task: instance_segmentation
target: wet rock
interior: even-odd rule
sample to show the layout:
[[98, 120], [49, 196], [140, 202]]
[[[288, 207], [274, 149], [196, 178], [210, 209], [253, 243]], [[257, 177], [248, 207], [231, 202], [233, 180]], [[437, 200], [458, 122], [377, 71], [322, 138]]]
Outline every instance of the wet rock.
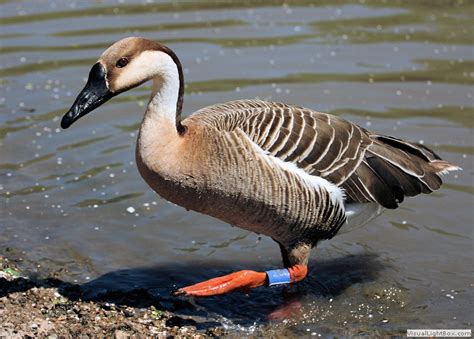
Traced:
[[219, 327], [213, 327], [208, 329], [207, 329], [206, 333], [208, 336], [215, 337], [220, 337], [224, 335], [225, 334], [225, 330], [223, 328]]
[[172, 327], [179, 326], [177, 327], [186, 326], [195, 326], [198, 324], [192, 319], [187, 319], [177, 316], [173, 316], [166, 321], [166, 326], [171, 327]]
[[127, 308], [123, 310], [122, 311], [125, 317], [131, 317], [135, 316], [135, 312], [134, 312], [133, 308]]

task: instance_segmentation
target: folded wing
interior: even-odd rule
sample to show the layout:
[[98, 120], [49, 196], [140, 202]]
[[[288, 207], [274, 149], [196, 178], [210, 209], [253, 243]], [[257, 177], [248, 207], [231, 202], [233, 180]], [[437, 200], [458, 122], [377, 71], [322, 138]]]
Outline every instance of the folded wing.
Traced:
[[294, 165], [312, 175], [321, 177], [345, 189], [347, 202], [376, 202], [387, 208], [396, 208], [405, 196], [414, 196], [421, 193], [430, 193], [439, 188], [442, 182], [439, 174], [458, 168], [442, 160], [433, 152], [424, 146], [387, 136], [374, 134], [346, 120], [327, 114], [314, 111], [301, 107], [278, 103], [255, 100], [240, 100], [219, 105], [211, 106], [198, 111], [199, 118], [221, 129], [232, 130], [238, 128], [247, 134], [251, 140], [261, 147], [266, 153]]

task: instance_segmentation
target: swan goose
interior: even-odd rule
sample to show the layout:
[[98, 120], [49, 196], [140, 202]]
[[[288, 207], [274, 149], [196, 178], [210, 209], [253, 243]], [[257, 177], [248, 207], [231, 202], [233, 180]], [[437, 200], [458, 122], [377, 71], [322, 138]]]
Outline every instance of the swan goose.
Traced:
[[432, 151], [421, 145], [374, 133], [341, 118], [301, 107], [279, 103], [256, 100], [239, 100], [202, 108], [186, 119], [181, 119], [184, 88], [183, 72], [179, 59], [171, 49], [159, 43], [141, 38], [131, 37], [117, 42], [107, 49], [92, 68], [86, 85], [61, 121], [61, 126], [66, 129], [75, 121], [118, 94], [152, 80], [152, 93], [140, 128], [136, 150], [136, 162], [141, 175], [151, 188], [164, 198], [183, 207], [213, 216], [233, 225], [272, 237], [280, 245], [284, 269], [259, 272], [244, 270], [179, 289], [175, 293], [191, 296], [208, 296], [226, 293], [237, 289], [296, 282], [305, 278], [311, 250], [321, 239], [331, 239], [352, 215], [360, 214], [364, 223], [385, 208], [396, 208], [405, 197], [431, 192], [439, 188], [442, 182], [439, 175], [459, 168], [441, 159]]

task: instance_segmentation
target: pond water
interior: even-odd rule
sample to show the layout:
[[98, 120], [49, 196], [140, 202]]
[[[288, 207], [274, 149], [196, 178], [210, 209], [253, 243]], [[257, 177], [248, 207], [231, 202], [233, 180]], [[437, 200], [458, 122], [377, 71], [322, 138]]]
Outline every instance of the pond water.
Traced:
[[[90, 67], [106, 47], [120, 38], [137, 35], [164, 42], [178, 54], [185, 69], [186, 92], [184, 110], [187, 115], [206, 105], [242, 98], [261, 98], [295, 104], [338, 115], [375, 131], [426, 144], [451, 163], [459, 165], [465, 170], [445, 176], [445, 186], [434, 194], [408, 199], [399, 210], [388, 211], [364, 227], [341, 234], [314, 249], [309, 278], [293, 290], [260, 288], [247, 295], [242, 293], [197, 300], [177, 311], [206, 323], [224, 324], [230, 331], [286, 335], [338, 335], [403, 333], [408, 328], [471, 328], [473, 320], [473, 124], [474, 43], [473, 26], [474, 3], [467, 1], [348, 1], [280, 1], [182, 1], [10, 1], [0, 1], [1, 24], [0, 115], [0, 255], [20, 260], [31, 275], [45, 276], [53, 274], [64, 281], [81, 284], [91, 297], [105, 291], [145, 288], [167, 303], [177, 303], [168, 293], [174, 288], [242, 268], [262, 270], [281, 266], [279, 248], [271, 240], [225, 224], [215, 219], [185, 210], [158, 197], [140, 178], [134, 162], [134, 144], [150, 90], [146, 85], [114, 99], [64, 132], [58, 122], [85, 83]], [[290, 315], [286, 321], [271, 320]]]

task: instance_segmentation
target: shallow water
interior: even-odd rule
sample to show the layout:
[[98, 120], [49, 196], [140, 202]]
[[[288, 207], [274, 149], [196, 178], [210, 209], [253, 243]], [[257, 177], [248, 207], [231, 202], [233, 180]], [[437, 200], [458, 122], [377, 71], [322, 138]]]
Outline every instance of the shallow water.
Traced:
[[[167, 295], [173, 288], [238, 269], [268, 269], [280, 266], [279, 248], [272, 241], [172, 205], [156, 196], [140, 178], [134, 164], [134, 145], [149, 89], [145, 86], [116, 98], [66, 131], [59, 129], [59, 117], [67, 110], [84, 83], [91, 65], [109, 44], [125, 36], [138, 35], [164, 42], [177, 52], [185, 68], [186, 91], [185, 112], [190, 113], [205, 105], [236, 99], [257, 97], [301, 105], [342, 116], [378, 132], [425, 143], [447, 160], [465, 169], [445, 177], [445, 188], [431, 195], [409, 199], [397, 211], [388, 211], [364, 227], [340, 235], [320, 245], [313, 253], [310, 277], [295, 290], [259, 289], [248, 295], [240, 293], [193, 302], [177, 311], [206, 323], [222, 323], [234, 330], [292, 335], [338, 335], [403, 333], [406, 328], [471, 328], [473, 319], [473, 125], [474, 46], [472, 21], [474, 5], [466, 1], [292, 1], [291, 7], [278, 1], [236, 2], [193, 1], [176, 3], [149, 1], [5, 1], [0, 2], [1, 21], [0, 170], [1, 183], [0, 254], [22, 260], [24, 268], [41, 277], [51, 273], [66, 281], [83, 284], [92, 297], [107, 290], [145, 288], [162, 297], [164, 305], [177, 302]], [[274, 323], [268, 319], [289, 312], [295, 319]]]

